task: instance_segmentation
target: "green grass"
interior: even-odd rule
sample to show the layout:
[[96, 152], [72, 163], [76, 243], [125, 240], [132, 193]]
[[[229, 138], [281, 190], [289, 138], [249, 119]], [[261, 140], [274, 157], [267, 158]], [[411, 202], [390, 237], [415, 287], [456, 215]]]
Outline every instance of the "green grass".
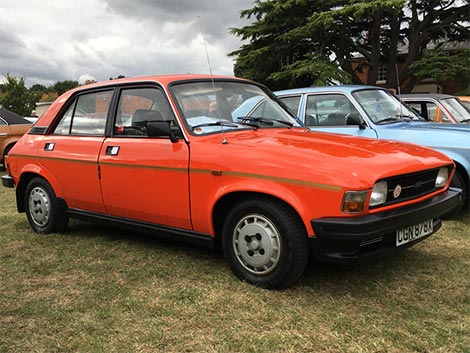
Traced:
[[268, 291], [241, 282], [232, 275], [221, 254], [204, 248], [182, 244], [84, 222], [72, 221], [66, 234], [38, 235], [31, 231], [24, 214], [16, 214], [14, 190], [0, 187], [0, 352], [245, 352], [372, 352], [376, 353], [413, 352], [470, 352], [470, 255], [470, 217], [468, 211], [445, 223], [440, 231], [423, 242], [395, 256], [356, 266], [335, 266], [312, 261], [300, 282], [292, 289], [281, 291]]

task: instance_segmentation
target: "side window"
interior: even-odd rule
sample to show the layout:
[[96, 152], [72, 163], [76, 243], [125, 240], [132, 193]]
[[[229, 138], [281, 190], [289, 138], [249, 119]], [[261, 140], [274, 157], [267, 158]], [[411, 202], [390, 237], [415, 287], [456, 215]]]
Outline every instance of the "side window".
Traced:
[[330, 94], [328, 95], [311, 95], [307, 97], [305, 116], [305, 124], [308, 126], [340, 126], [347, 125], [347, 118], [352, 115], [354, 115], [360, 118], [359, 113], [346, 96], [339, 94]]
[[109, 107], [113, 92], [111, 91], [102, 91], [100, 92], [96, 92], [84, 94], [77, 96], [67, 110], [62, 116], [58, 124], [54, 129], [53, 134], [68, 135], [79, 135], [102, 136], [104, 135], [106, 123]]
[[281, 97], [280, 99], [289, 109], [294, 115], [294, 116], [298, 116], [300, 100], [301, 100], [301, 96], [288, 96], [284, 97]]
[[134, 88], [130, 89], [123, 89], [120, 94], [118, 108], [114, 128], [114, 136], [147, 136], [146, 127], [149, 122], [162, 121], [168, 121], [170, 125], [175, 125], [176, 121], [171, 108], [163, 92], [157, 88]]
[[405, 102], [406, 104], [407, 105], [413, 109], [421, 116], [427, 120], [429, 120], [428, 113], [427, 108], [426, 110], [426, 105], [425, 103], [415, 102]]
[[5, 125], [7, 125], [6, 121], [1, 118], [0, 119], [0, 126]]

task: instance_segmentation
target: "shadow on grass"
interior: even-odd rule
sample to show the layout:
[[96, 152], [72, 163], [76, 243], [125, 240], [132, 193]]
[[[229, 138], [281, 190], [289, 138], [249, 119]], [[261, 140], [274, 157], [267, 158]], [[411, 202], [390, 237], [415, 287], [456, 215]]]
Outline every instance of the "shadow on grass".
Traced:
[[[420, 243], [409, 249], [405, 249], [384, 257], [373, 259], [353, 265], [342, 265], [319, 262], [311, 258], [303, 276], [293, 290], [304, 290], [317, 292], [335, 297], [344, 295], [348, 293], [364, 294], [368, 291], [380, 288], [379, 292], [386, 293], [415, 272], [428, 272], [437, 266], [438, 258], [428, 252], [419, 250]], [[64, 236], [92, 239], [96, 238], [105, 241], [122, 243], [136, 249], [154, 250], [159, 253], [187, 258], [188, 263], [197, 263], [203, 265], [202, 268], [197, 266], [191, 268], [190, 271], [200, 271], [204, 268], [212, 268], [216, 273], [218, 268], [224, 268], [223, 275], [230, 275], [229, 271], [222, 252], [220, 249], [213, 250], [203, 247], [179, 241], [121, 229], [108, 226], [80, 221], [72, 221], [68, 231]], [[233, 283], [242, 283], [229, 280], [226, 284]]]
[[223, 260], [223, 255], [220, 251], [216, 251], [206, 247], [188, 243], [183, 240], [178, 240], [176, 236], [170, 239], [162, 236], [124, 229], [98, 223], [89, 222], [85, 221], [71, 220], [68, 230], [62, 235], [67, 236], [93, 238], [100, 238], [108, 241], [125, 243], [140, 248], [162, 250], [187, 254], [192, 257], [197, 258], [212, 256], [214, 259]]

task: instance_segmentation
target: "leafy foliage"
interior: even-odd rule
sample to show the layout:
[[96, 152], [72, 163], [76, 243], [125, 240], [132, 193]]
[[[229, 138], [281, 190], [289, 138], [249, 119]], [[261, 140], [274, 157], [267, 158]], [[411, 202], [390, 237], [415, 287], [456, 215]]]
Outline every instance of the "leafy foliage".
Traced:
[[57, 93], [59, 96], [71, 89], [78, 87], [79, 85], [78, 81], [68, 80], [64, 80], [66, 81], [59, 81], [55, 83], [52, 87], [53, 91]]
[[[275, 89], [322, 83], [327, 83], [332, 81], [362, 83], [360, 76], [364, 68], [367, 68], [366, 83], [375, 84], [380, 66], [387, 66], [387, 86], [396, 88], [398, 75], [399, 83], [410, 82], [411, 86], [414, 81], [407, 80], [409, 75], [408, 66], [421, 58], [428, 44], [436, 45], [445, 41], [465, 41], [470, 37], [468, 14], [470, 10], [469, 0], [458, 1], [452, 0], [272, 0], [266, 1], [256, 0], [253, 8], [242, 11], [240, 16], [254, 20], [251, 24], [241, 28], [232, 28], [230, 32], [248, 43], [228, 55], [236, 57], [235, 74], [263, 82]], [[406, 48], [407, 52], [403, 67], [396, 72], [399, 48]], [[362, 64], [358, 65], [357, 56], [363, 57]]]
[[423, 78], [428, 77], [432, 77], [439, 80], [444, 80], [456, 78], [461, 81], [466, 88], [464, 91], [457, 93], [460, 95], [470, 95], [470, 49], [465, 49], [459, 50], [451, 56], [448, 52], [441, 49], [432, 50], [426, 51], [421, 59], [409, 66], [409, 69], [415, 76]]
[[29, 116], [34, 109], [40, 95], [35, 91], [28, 90], [28, 89], [25, 85], [25, 78], [17, 78], [6, 73], [5, 78], [6, 82], [0, 86], [0, 105], [13, 112], [22, 116]]

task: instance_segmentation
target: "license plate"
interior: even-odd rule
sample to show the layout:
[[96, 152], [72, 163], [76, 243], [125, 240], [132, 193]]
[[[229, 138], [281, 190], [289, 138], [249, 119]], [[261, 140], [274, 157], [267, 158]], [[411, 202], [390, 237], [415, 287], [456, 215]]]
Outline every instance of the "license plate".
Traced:
[[416, 225], [409, 226], [405, 228], [401, 229], [396, 232], [396, 246], [400, 246], [420, 238], [429, 234], [433, 233], [433, 221], [434, 220], [430, 219], [426, 221]]

